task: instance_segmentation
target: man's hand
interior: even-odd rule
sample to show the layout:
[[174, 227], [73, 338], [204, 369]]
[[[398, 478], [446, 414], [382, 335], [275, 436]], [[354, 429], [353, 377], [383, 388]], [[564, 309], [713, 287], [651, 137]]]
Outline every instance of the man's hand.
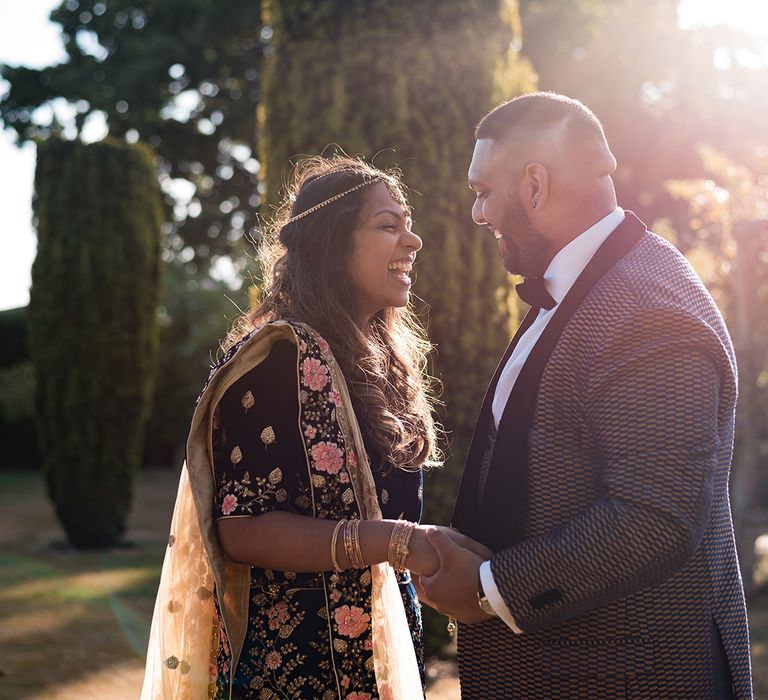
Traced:
[[492, 550], [485, 545], [473, 539], [454, 528], [445, 526], [436, 525], [429, 528], [448, 534], [452, 541], [460, 546], [473, 552], [479, 556], [484, 560], [490, 559], [494, 554]]
[[437, 553], [440, 565], [438, 571], [434, 575], [414, 577], [414, 583], [420, 600], [445, 615], [455, 618], [464, 623], [474, 623], [492, 618], [480, 609], [477, 597], [480, 565], [485, 559], [474, 552], [457, 544], [448, 533], [439, 529], [430, 529], [427, 533], [427, 539]]

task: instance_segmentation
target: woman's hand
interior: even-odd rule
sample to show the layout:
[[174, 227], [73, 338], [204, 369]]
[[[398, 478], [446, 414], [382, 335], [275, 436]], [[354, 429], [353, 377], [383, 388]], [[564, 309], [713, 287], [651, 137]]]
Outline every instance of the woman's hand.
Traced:
[[415, 575], [430, 576], [437, 572], [439, 565], [438, 555], [433, 547], [428, 541], [426, 537], [426, 531], [432, 526], [424, 526], [418, 525], [413, 533], [410, 543], [408, 556], [406, 560], [406, 567]]

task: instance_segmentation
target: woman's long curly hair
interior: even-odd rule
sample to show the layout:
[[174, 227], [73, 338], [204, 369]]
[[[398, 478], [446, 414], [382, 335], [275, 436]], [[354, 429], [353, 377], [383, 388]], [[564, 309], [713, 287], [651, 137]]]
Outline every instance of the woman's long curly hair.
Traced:
[[334, 158], [314, 157], [303, 159], [295, 169], [285, 198], [272, 219], [262, 230], [259, 257], [265, 277], [261, 302], [238, 320], [224, 343], [227, 348], [252, 329], [275, 319], [302, 321], [315, 329], [327, 340], [349, 386], [353, 407], [367, 437], [374, 470], [385, 465], [411, 470], [438, 464], [440, 459], [432, 410], [434, 381], [427, 372], [427, 357], [432, 347], [411, 308], [388, 307], [375, 314], [364, 328], [356, 322], [356, 294], [346, 269], [353, 247], [353, 236], [371, 188], [365, 185], [292, 222], [291, 218], [361, 183], [384, 182], [393, 198], [408, 209], [404, 189], [397, 173], [383, 172], [359, 159], [339, 156]]

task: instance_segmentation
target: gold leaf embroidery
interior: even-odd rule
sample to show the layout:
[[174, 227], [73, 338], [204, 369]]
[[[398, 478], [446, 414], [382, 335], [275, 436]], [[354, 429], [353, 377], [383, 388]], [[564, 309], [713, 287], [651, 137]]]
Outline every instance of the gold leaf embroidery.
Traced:
[[249, 389], [243, 396], [241, 400], [241, 404], [246, 411], [254, 406], [255, 400], [253, 395]]
[[284, 639], [289, 637], [293, 633], [294, 629], [291, 625], [281, 625], [279, 632], [279, 636]]
[[231, 452], [230, 459], [233, 464], [238, 464], [242, 459], [242, 454], [241, 450], [239, 446], [235, 446]]
[[302, 508], [307, 508], [311, 505], [311, 501], [309, 497], [305, 494], [301, 494], [301, 495], [297, 497], [295, 502], [298, 507]]
[[322, 618], [327, 620], [328, 618], [328, 614], [326, 608], [323, 607], [318, 610], [318, 616]]
[[365, 669], [372, 672], [374, 669], [374, 660], [373, 656], [371, 656], [367, 658], [365, 662]]
[[340, 653], [344, 653], [347, 648], [347, 643], [344, 639], [335, 638], [333, 641], [333, 645], [335, 650]]
[[325, 477], [319, 474], [312, 474], [312, 480], [313, 486], [317, 488], [323, 487], [325, 484]]
[[348, 505], [354, 502], [354, 493], [352, 489], [348, 487], [342, 494], [342, 500], [344, 504]]
[[287, 493], [286, 489], [281, 488], [276, 492], [275, 497], [278, 503], [279, 502], [284, 502], [287, 498]]
[[360, 581], [364, 586], [368, 586], [371, 582], [371, 576], [370, 569], [365, 569], [360, 576]]
[[276, 440], [276, 436], [272, 426], [267, 426], [261, 431], [260, 438], [265, 445], [269, 445], [273, 444]]
[[277, 466], [268, 476], [268, 480], [270, 484], [274, 485], [278, 483], [282, 480], [282, 473], [281, 469]]

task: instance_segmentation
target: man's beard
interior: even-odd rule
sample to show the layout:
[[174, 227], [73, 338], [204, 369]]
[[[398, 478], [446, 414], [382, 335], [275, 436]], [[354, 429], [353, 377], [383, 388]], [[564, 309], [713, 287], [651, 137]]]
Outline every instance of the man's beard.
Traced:
[[504, 265], [511, 274], [534, 277], [543, 275], [549, 260], [551, 241], [536, 230], [530, 222], [527, 212], [518, 199], [514, 198], [504, 212], [498, 230], [502, 236], [500, 248]]

